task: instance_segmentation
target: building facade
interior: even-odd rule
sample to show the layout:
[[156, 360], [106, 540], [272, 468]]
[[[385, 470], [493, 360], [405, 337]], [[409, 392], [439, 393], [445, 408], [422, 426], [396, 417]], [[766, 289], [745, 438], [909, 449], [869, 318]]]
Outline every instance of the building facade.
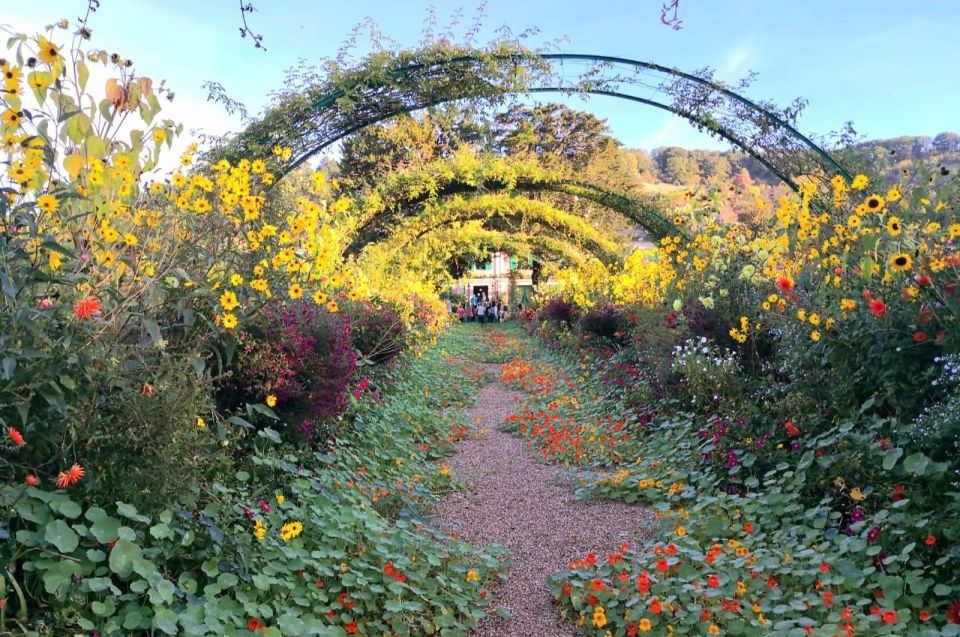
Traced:
[[464, 278], [451, 284], [451, 294], [469, 298], [473, 294], [488, 301], [501, 301], [513, 307], [519, 304], [526, 305], [533, 294], [531, 262], [526, 259], [513, 257], [505, 253], [495, 252], [487, 262], [474, 265]]

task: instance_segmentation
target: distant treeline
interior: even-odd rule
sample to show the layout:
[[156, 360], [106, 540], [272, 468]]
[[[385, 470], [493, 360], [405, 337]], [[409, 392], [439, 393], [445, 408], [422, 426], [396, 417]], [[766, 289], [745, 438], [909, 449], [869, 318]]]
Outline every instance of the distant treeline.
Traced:
[[[624, 150], [625, 159], [632, 164], [645, 181], [682, 185], [721, 184], [732, 178], [744, 179], [744, 173], [759, 185], [776, 186], [780, 181], [758, 161], [742, 151], [725, 151], [691, 150], [673, 146], [657, 148], [650, 153], [640, 150]], [[867, 165], [891, 178], [922, 163], [936, 167], [942, 166], [948, 169], [960, 169], [960, 134], [944, 131], [934, 136], [903, 136], [887, 139], [860, 142], [834, 152], [845, 163], [857, 168]]]

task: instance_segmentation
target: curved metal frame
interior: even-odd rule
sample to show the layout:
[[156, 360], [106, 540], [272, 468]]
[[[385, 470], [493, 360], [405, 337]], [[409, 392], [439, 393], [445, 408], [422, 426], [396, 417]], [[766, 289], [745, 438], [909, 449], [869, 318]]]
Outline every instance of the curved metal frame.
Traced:
[[[801, 177], [762, 154], [750, 140], [743, 139], [718, 123], [710, 121], [682, 107], [627, 93], [614, 88], [629, 80], [621, 76], [570, 88], [559, 84], [526, 87], [520, 90], [489, 86], [489, 94], [456, 94], [417, 101], [399, 108], [372, 112], [353, 125], [340, 129], [333, 127], [329, 134], [300, 148], [283, 170], [284, 175], [338, 140], [365, 127], [395, 116], [448, 102], [474, 98], [490, 98], [513, 93], [574, 93], [604, 95], [650, 106], [673, 113], [722, 138], [751, 155], [791, 188], [798, 189], [796, 178]], [[494, 60], [514, 62], [518, 65], [528, 62], [586, 62], [610, 66], [618, 65], [632, 68], [634, 72], [653, 71], [692, 85], [697, 90], [705, 90], [758, 116], [757, 129], [761, 139], [773, 132], [781, 132], [796, 145], [796, 151], [808, 151], [816, 160], [823, 173], [839, 173], [850, 177], [846, 170], [828, 153], [775, 112], [725, 87], [701, 77], [657, 64], [622, 57], [572, 53], [547, 53], [543, 54], [490, 56]], [[442, 70], [456, 66], [483, 63], [479, 56], [460, 56], [449, 59], [400, 67], [390, 72], [390, 77], [415, 79], [418, 72]], [[323, 114], [338, 108], [337, 101], [359, 90], [383, 88], [386, 84], [368, 86], [358, 84], [349, 89], [339, 89], [320, 98], [309, 106], [309, 113], [298, 122], [323, 120]], [[292, 140], [274, 139], [272, 143], [293, 147]], [[400, 96], [414, 99], [421, 96], [408, 88], [409, 93]], [[302, 140], [305, 131], [291, 133]], [[375, 106], [378, 95], [370, 96]]]

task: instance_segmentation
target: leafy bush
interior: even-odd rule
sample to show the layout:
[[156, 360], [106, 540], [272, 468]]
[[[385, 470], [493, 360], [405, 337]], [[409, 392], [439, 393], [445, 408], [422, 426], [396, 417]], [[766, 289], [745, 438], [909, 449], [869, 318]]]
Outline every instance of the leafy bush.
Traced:
[[377, 363], [384, 363], [395, 357], [405, 349], [407, 333], [402, 317], [390, 305], [378, 305], [371, 303], [356, 304], [351, 312], [353, 322], [351, 336], [353, 345], [364, 359]]
[[615, 341], [620, 340], [622, 336], [623, 322], [619, 308], [611, 304], [605, 304], [590, 309], [583, 313], [577, 321], [577, 329], [582, 332], [589, 333], [607, 341]]
[[541, 308], [538, 315], [541, 321], [545, 321], [555, 328], [565, 327], [569, 329], [573, 326], [575, 319], [574, 307], [572, 303], [560, 297], [553, 297], [546, 301]]

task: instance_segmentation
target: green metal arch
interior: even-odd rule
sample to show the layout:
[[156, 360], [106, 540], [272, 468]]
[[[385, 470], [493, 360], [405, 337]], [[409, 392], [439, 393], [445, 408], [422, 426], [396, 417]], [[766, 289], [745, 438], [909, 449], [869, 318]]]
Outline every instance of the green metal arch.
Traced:
[[[292, 170], [342, 137], [385, 119], [446, 102], [464, 99], [494, 99], [505, 94], [552, 92], [595, 94], [625, 99], [671, 112], [743, 149], [791, 187], [797, 190], [799, 177], [814, 172], [824, 175], [838, 173], [849, 176], [843, 167], [822, 148], [800, 132], [780, 114], [709, 79], [653, 63], [621, 57], [571, 53], [493, 55], [488, 58], [523, 69], [527, 65], [573, 62], [586, 62], [599, 65], [579, 86], [565, 86], [548, 73], [544, 85], [516, 88], [495, 85], [494, 79], [481, 78], [481, 88], [471, 90], [458, 86], [453, 70], [474, 65], [482, 73], [484, 61], [479, 55], [466, 55], [399, 67], [387, 73], [390, 78], [405, 83], [397, 89], [384, 82], [365, 82], [362, 73], [350, 87], [333, 89], [300, 110], [285, 129], [289, 134], [275, 135], [264, 122], [278, 123], [267, 115], [238, 136], [235, 149], [248, 156], [254, 148], [281, 145], [293, 148], [295, 153], [283, 171]], [[694, 92], [710, 107], [700, 113], [675, 94], [672, 104], [625, 92], [623, 86], [633, 85], [670, 95], [671, 86]], [[634, 71], [633, 83], [629, 76], [597, 77], [597, 72], [618, 66]], [[653, 72], [673, 83], [651, 86], [638, 78], [641, 72]], [[341, 99], [358, 100], [347, 114], [340, 107]], [[735, 123], [749, 128], [749, 135], [734, 131]]]

